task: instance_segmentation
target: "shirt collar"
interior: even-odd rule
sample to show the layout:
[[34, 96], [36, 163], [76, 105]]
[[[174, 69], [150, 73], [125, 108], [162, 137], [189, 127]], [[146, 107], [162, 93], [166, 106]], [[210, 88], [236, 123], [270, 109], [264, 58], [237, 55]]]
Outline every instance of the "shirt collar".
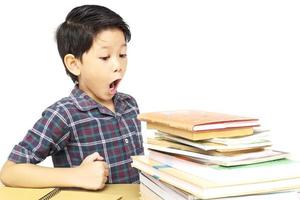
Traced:
[[[70, 97], [74, 103], [77, 109], [78, 109], [82, 111], [88, 111], [97, 108], [99, 108], [100, 111], [103, 112], [107, 109], [105, 107], [98, 103], [90, 97], [84, 92], [77, 87], [79, 86], [75, 86], [70, 95]], [[130, 97], [127, 97], [129, 96], [122, 93], [117, 92], [113, 98], [113, 99], [115, 106], [116, 112], [121, 112], [125, 110], [126, 108], [125, 100]]]
[[82, 111], [88, 111], [98, 107], [98, 105], [96, 101], [95, 101], [91, 98], [88, 95], [78, 88], [78, 86], [75, 86], [70, 95], [70, 97], [74, 103], [76, 107], [77, 108]]

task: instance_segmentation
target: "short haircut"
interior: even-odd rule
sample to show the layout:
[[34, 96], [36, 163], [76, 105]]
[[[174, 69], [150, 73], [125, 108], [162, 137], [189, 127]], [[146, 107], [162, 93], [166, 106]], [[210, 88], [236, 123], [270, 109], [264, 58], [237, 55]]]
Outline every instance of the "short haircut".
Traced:
[[82, 60], [82, 55], [90, 49], [97, 34], [104, 30], [117, 28], [123, 32], [126, 42], [129, 42], [131, 38], [131, 33], [128, 26], [122, 18], [122, 17], [113, 11], [105, 7], [97, 5], [81, 5], [83, 6], [76, 7], [69, 12], [65, 20], [57, 29], [56, 34], [56, 38], [58, 50], [61, 58], [64, 64], [66, 72], [71, 78], [74, 83], [78, 82], [78, 77], [72, 74], [65, 65], [64, 60], [65, 55], [69, 54], [73, 54], [75, 58]]

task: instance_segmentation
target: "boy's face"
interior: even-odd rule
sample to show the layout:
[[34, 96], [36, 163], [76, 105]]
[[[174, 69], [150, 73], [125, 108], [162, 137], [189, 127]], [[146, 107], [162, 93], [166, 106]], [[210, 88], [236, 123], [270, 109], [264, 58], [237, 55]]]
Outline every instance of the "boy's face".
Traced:
[[79, 88], [88, 94], [92, 98], [98, 102], [104, 105], [110, 105], [112, 102], [112, 97], [117, 93], [117, 88], [125, 73], [127, 65], [127, 50], [126, 43], [124, 35], [122, 31], [118, 29], [108, 29], [99, 33], [95, 38], [91, 49], [83, 54], [81, 63], [79, 62], [80, 75], [78, 76], [79, 84]]

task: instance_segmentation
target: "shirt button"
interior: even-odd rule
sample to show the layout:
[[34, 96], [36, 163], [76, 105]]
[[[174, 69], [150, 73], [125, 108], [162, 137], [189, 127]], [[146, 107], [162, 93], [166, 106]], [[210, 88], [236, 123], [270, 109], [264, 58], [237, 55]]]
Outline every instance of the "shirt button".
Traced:
[[127, 138], [124, 140], [127, 145], [128, 143], [129, 142]]

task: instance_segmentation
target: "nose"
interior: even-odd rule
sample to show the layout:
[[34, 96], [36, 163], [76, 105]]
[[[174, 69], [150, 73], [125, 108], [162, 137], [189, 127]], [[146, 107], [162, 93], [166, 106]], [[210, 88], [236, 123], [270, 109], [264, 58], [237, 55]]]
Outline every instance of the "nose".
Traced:
[[117, 59], [114, 59], [112, 65], [113, 63], [113, 72], [117, 72], [121, 71], [122, 67], [121, 66], [121, 61], [120, 63], [119, 59], [115, 58]]
[[121, 69], [120, 65], [114, 65], [113, 70], [114, 72], [118, 72], [122, 70]]

